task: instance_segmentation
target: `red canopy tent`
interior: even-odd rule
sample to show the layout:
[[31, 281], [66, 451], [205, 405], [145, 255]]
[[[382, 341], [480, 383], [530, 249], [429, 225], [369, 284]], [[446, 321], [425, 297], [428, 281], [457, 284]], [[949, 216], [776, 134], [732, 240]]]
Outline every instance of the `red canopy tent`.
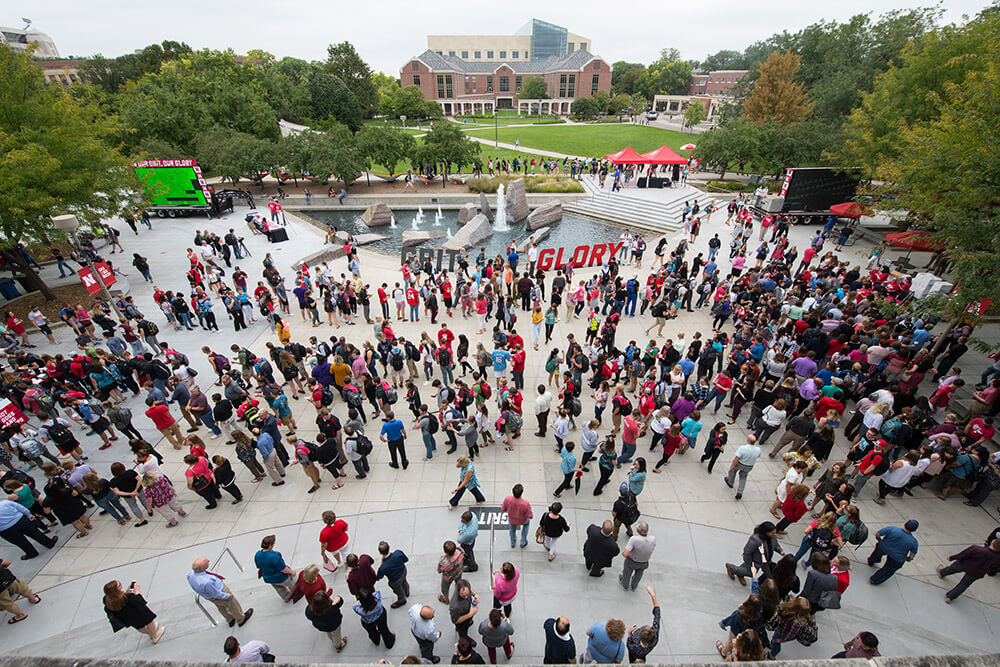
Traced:
[[670, 164], [676, 164], [681, 165], [687, 163], [688, 159], [678, 154], [669, 147], [665, 145], [655, 150], [640, 155], [647, 160], [647, 164], [665, 165]]
[[647, 158], [639, 154], [630, 146], [621, 150], [607, 155], [604, 157], [614, 164], [649, 164]]
[[848, 202], [837, 204], [830, 206], [830, 212], [834, 215], [840, 217], [857, 219], [863, 216], [872, 214], [871, 210], [865, 206], [856, 202]]
[[912, 230], [904, 232], [892, 233], [886, 235], [886, 241], [893, 245], [912, 250], [933, 252], [937, 252], [945, 249], [945, 245], [935, 240], [926, 232]]

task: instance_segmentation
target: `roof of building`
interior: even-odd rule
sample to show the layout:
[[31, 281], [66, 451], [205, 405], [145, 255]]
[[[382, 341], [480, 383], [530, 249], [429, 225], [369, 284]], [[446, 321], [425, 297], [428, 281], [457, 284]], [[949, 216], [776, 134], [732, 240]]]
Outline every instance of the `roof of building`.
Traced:
[[598, 57], [586, 51], [576, 51], [561, 57], [553, 56], [541, 61], [520, 62], [516, 61], [467, 61], [455, 56], [443, 56], [431, 50], [426, 51], [412, 59], [422, 61], [431, 71], [454, 71], [459, 73], [476, 74], [490, 74], [505, 65], [517, 74], [542, 74], [553, 72], [572, 70], [579, 70]]

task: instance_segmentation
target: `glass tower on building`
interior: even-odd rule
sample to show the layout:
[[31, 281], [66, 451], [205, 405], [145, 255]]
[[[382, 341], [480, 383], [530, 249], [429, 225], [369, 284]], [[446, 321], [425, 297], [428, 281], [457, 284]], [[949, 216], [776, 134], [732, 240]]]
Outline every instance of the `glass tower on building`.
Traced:
[[533, 18], [531, 24], [531, 55], [533, 61], [540, 61], [553, 56], [562, 56], [566, 55], [567, 36], [568, 32], [566, 28]]

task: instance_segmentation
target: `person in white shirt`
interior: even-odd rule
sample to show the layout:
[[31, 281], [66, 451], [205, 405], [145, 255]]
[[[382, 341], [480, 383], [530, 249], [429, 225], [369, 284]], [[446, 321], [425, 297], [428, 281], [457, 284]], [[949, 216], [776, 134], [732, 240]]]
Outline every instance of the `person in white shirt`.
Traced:
[[[270, 655], [270, 649], [269, 645], [263, 642], [255, 640], [249, 641], [242, 645], [235, 637], [229, 636], [225, 641], [224, 646], [224, 650], [227, 656], [226, 662], [265, 663], [264, 654]], [[272, 657], [269, 661], [274, 661]]]
[[600, 422], [596, 419], [592, 419], [588, 424], [584, 425], [580, 438], [580, 442], [583, 455], [580, 464], [581, 469], [585, 472], [590, 470], [585, 466], [589, 460], [594, 457], [600, 437], [596, 429], [600, 426]]
[[547, 424], [552, 401], [552, 395], [544, 384], [540, 384], [537, 388], [538, 392], [534, 408], [539, 430], [534, 434], [539, 437], [545, 437]]

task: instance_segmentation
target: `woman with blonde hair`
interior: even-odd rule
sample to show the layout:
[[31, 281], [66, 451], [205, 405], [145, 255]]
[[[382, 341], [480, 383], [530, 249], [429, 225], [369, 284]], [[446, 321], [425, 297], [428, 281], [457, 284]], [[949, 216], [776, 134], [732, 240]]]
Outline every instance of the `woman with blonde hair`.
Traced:
[[156, 622], [156, 614], [150, 610], [145, 600], [141, 594], [139, 586], [136, 582], [132, 582], [128, 589], [123, 589], [121, 582], [116, 580], [105, 584], [103, 601], [106, 613], [115, 633], [125, 627], [131, 627], [144, 634], [148, 635], [154, 644], [158, 643], [165, 631], [164, 627]]
[[174, 527], [179, 524], [174, 514], [180, 517], [188, 516], [181, 504], [177, 499], [172, 487], [166, 479], [154, 473], [148, 472], [141, 477], [141, 484], [147, 510], [151, 512], [155, 511], [168, 520], [167, 527]]
[[314, 595], [318, 592], [323, 591], [330, 595], [332, 594], [332, 589], [328, 589], [326, 584], [320, 573], [320, 567], [316, 564], [310, 564], [301, 571], [298, 576], [297, 586], [305, 598], [307, 602], [311, 603]]

